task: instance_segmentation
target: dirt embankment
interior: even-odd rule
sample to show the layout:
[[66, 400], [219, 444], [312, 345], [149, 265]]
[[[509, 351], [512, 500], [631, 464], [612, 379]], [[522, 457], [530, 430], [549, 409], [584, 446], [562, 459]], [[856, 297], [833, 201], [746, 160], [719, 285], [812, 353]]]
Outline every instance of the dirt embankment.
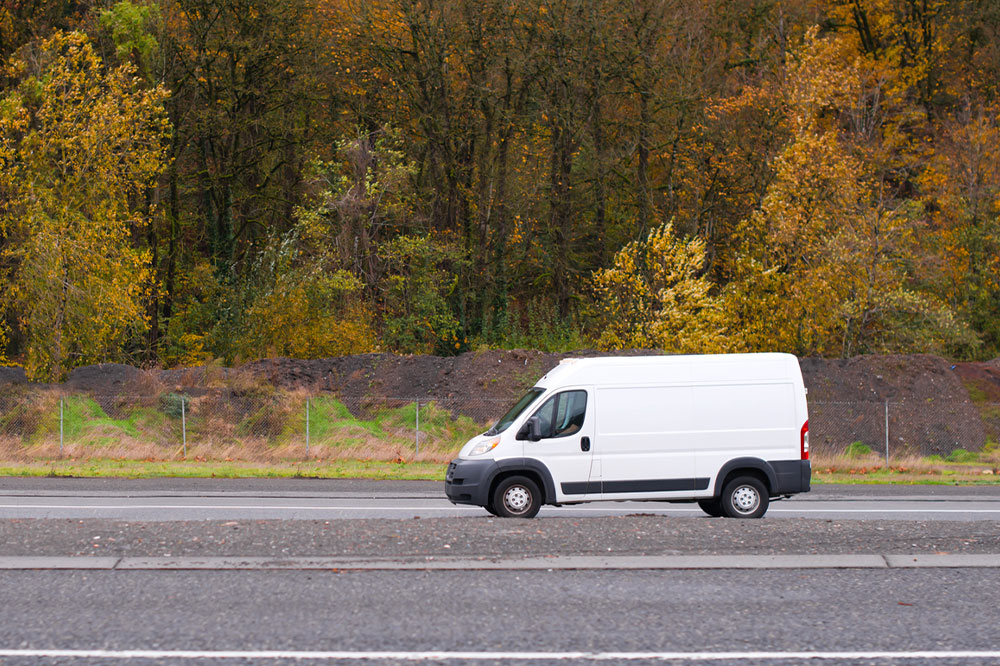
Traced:
[[[163, 370], [142, 370], [120, 364], [102, 364], [75, 369], [65, 383], [58, 385], [30, 385], [19, 368], [0, 368], [0, 393], [43, 389], [102, 397], [153, 396], [175, 391], [194, 396], [216, 393], [239, 395], [262, 390], [321, 392], [349, 398], [438, 401], [454, 413], [479, 418], [518, 395], [564, 357], [598, 355], [588, 351], [560, 354], [523, 350], [472, 352], [453, 357], [370, 354], [313, 360], [269, 359], [249, 363], [235, 369], [216, 366]], [[816, 448], [836, 450], [853, 441], [862, 441], [876, 449], [885, 445], [887, 415], [892, 448], [914, 448], [916, 453], [947, 453], [955, 448], [978, 449], [1000, 430], [999, 410], [989, 403], [1000, 403], [1000, 360], [983, 363], [954, 363], [930, 355], [892, 355], [834, 359], [803, 358], [800, 363], [809, 393], [811, 430]]]

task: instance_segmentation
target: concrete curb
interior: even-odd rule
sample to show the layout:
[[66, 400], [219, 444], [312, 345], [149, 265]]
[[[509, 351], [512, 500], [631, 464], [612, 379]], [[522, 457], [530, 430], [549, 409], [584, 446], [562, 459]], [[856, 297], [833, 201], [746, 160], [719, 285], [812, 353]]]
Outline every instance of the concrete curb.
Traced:
[[394, 559], [305, 557], [282, 558], [246, 557], [0, 557], [0, 570], [140, 570], [157, 571], [180, 570], [229, 570], [252, 571], [287, 570], [360, 570], [383, 571], [426, 570], [606, 570], [831, 569], [944, 568], [1000, 568], [1000, 554], [900, 554], [808, 555], [617, 556], [577, 556], [521, 558], [489, 558], [433, 557]]

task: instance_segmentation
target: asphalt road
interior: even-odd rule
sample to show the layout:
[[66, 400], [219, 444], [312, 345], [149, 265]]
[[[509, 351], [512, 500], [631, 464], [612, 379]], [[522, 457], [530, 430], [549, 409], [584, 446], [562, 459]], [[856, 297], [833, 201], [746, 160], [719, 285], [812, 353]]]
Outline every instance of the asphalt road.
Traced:
[[[996, 599], [1000, 584], [1000, 488], [819, 486], [813, 492], [774, 506], [764, 521], [735, 521], [648, 503], [556, 509], [532, 521], [495, 519], [482, 511], [441, 508], [440, 483], [290, 480], [284, 481], [0, 479], [0, 518], [0, 664], [211, 664], [394, 663], [493, 664], [579, 663], [968, 665], [1000, 663]], [[24, 505], [45, 505], [38, 517], [13, 517], [8, 511], [29, 511]], [[55, 503], [86, 513], [61, 517]], [[798, 515], [773, 510], [799, 507]], [[319, 507], [297, 513], [293, 506]]]
[[[452, 505], [445, 497], [441, 483], [319, 480], [275, 480], [251, 483], [222, 480], [168, 480], [0, 479], [0, 519], [47, 518], [98, 518], [135, 521], [178, 520], [324, 520], [348, 518], [393, 518], [483, 516], [487, 513], [479, 507]], [[772, 503], [767, 515], [772, 518], [955, 520], [1000, 519], [1000, 486], [965, 488], [926, 486], [891, 487], [887, 486], [816, 486], [813, 491]], [[543, 507], [539, 517], [591, 517], [648, 513], [667, 516], [703, 516], [697, 505], [654, 502], [595, 502], [575, 506]]]
[[[716, 659], [715, 664], [770, 664], [816, 662], [791, 655], [848, 653], [856, 658], [828, 659], [822, 663], [859, 664], [991, 664], [1000, 661], [994, 611], [1000, 573], [994, 568], [921, 571], [888, 570], [749, 571], [272, 572], [1, 572], [0, 639], [4, 664], [73, 663], [120, 663], [121, 659], [102, 659], [100, 651], [143, 650], [156, 663], [298, 663], [302, 660], [395, 663], [426, 658], [436, 663], [540, 663], [545, 662], [662, 663], [664, 655], [682, 656], [667, 663], [696, 663], [708, 656], [729, 653], [733, 659]], [[59, 649], [76, 651], [73, 658], [54, 656]], [[218, 659], [227, 651], [242, 653], [243, 658]], [[959, 659], [954, 652], [979, 652], [980, 656]]]

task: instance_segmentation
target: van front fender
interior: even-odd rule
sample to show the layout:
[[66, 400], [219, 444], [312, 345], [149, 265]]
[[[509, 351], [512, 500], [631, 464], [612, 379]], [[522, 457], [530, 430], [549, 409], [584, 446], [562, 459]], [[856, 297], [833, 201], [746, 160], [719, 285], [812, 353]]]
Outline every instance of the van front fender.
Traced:
[[726, 479], [732, 472], [743, 469], [760, 471], [766, 478], [768, 487], [768, 491], [772, 493], [776, 491], [778, 487], [777, 474], [771, 465], [766, 461], [759, 458], [745, 457], [731, 460], [723, 465], [716, 477], [713, 496], [720, 498], [723, 490], [722, 486]]
[[497, 469], [492, 478], [510, 472], [532, 471], [542, 480], [544, 496], [543, 504], [552, 504], [556, 502], [555, 485], [551, 474], [547, 467], [539, 460], [530, 458], [509, 458], [496, 461]]

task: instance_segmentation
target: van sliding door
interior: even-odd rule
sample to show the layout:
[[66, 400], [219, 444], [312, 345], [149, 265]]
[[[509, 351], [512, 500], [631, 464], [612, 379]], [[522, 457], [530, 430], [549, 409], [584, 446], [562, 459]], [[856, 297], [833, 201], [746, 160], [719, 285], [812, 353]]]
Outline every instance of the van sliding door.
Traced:
[[690, 435], [696, 426], [691, 422], [692, 406], [691, 386], [666, 386], [662, 387], [618, 387], [598, 388], [596, 394], [597, 422], [595, 467], [600, 467], [602, 495], [605, 499], [627, 499], [631, 497], [664, 497], [688, 495], [702, 485], [707, 485], [707, 480], [697, 478], [695, 454]]

